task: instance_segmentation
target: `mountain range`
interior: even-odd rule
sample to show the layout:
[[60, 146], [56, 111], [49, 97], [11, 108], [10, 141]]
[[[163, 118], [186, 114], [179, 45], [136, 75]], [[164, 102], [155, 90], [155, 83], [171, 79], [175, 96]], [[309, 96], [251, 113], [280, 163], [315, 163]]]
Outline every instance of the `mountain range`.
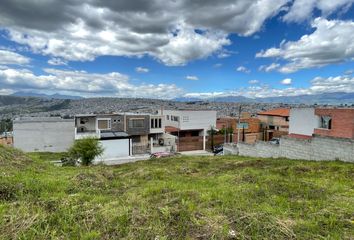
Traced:
[[50, 99], [69, 99], [74, 100], [81, 99], [84, 97], [69, 95], [63, 95], [56, 93], [51, 95], [38, 93], [32, 92], [25, 92], [19, 91], [12, 94], [11, 95], [11, 96], [24, 97], [34, 97]]
[[194, 98], [189, 98], [183, 97], [174, 99], [175, 101], [184, 102], [204, 101], [217, 102], [230, 102], [253, 103], [275, 103], [298, 104], [329, 104], [333, 105], [346, 104], [350, 104], [348, 105], [354, 104], [354, 93], [336, 92], [332, 93], [325, 93], [309, 95], [287, 96], [274, 97], [256, 98], [249, 98], [241, 96], [231, 96], [215, 97], [204, 99], [198, 98], [192, 97]]

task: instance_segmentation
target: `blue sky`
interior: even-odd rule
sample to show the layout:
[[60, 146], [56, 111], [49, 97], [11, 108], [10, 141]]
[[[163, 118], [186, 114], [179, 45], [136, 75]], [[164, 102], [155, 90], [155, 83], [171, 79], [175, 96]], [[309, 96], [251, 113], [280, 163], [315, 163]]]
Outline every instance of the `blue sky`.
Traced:
[[130, 1], [83, 1], [79, 4], [75, 1], [17, 1], [5, 0], [0, 11], [0, 94], [11, 94], [18, 91], [79, 95], [87, 97], [105, 96], [120, 97], [142, 97], [170, 99], [180, 97], [195, 97], [206, 98], [216, 96], [239, 95], [250, 97], [259, 97], [316, 94], [326, 92], [354, 92], [354, 40], [354, 0], [273, 0], [243, 1], [239, 0], [207, 1], [162, 1], [158, 0], [146, 1], [142, 0]]

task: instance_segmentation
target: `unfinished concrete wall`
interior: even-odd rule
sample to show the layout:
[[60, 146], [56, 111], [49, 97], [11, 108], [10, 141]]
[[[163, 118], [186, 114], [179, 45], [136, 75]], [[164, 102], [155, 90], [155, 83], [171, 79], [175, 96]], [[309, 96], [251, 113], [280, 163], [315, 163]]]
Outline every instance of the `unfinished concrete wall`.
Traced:
[[64, 152], [74, 143], [75, 125], [73, 119], [63, 119], [54, 117], [52, 118], [22, 118], [14, 121], [13, 126], [14, 147], [18, 148], [26, 152], [33, 152], [37, 151], [42, 152]]
[[289, 130], [289, 134], [296, 134], [310, 136], [314, 133], [314, 129], [318, 127], [319, 123], [319, 117], [315, 115], [315, 109], [313, 108], [291, 108], [290, 111]]
[[309, 140], [290, 138], [281, 138], [279, 145], [275, 145], [265, 142], [258, 142], [255, 144], [239, 143], [237, 146], [237, 151], [233, 150], [234, 147], [229, 147], [227, 144], [224, 148], [231, 154], [238, 154], [244, 156], [272, 158], [277, 158], [282, 157], [291, 159], [312, 160], [320, 161], [321, 160], [339, 160], [347, 162], [354, 162], [354, 141], [349, 139], [345, 139], [322, 137], [315, 137]]

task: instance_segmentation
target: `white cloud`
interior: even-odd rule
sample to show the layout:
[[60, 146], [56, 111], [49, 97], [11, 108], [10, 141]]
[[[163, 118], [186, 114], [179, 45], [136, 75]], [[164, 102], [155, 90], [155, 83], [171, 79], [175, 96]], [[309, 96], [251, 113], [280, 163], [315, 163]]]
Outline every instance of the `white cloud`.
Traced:
[[190, 80], [195, 81], [200, 79], [196, 76], [189, 75], [187, 76], [186, 77], [187, 80]]
[[4, 50], [0, 49], [0, 66], [1, 64], [6, 65], [24, 65], [29, 63], [30, 61], [30, 59], [29, 58], [12, 51]]
[[283, 18], [285, 21], [290, 22], [299, 22], [303, 21], [312, 17], [312, 13], [315, 9], [320, 10], [323, 16], [326, 16], [330, 14], [339, 9], [341, 9], [348, 10], [350, 6], [354, 1], [354, 0], [296, 0], [291, 7], [289, 11]]
[[290, 96], [309, 95], [325, 93], [342, 92], [350, 93], [354, 91], [354, 77], [344, 76], [339, 76], [335, 77], [329, 77], [327, 78], [317, 77], [311, 80], [311, 86], [307, 88], [298, 88], [290, 87], [279, 89], [273, 88], [266, 85], [262, 85], [252, 86], [245, 88], [240, 88], [232, 91], [222, 92], [216, 92], [188, 93], [183, 96], [188, 97], [194, 97], [204, 99], [213, 97], [234, 96], [241, 96], [253, 98], [258, 97], [267, 97]]
[[280, 66], [281, 65], [277, 63], [273, 63], [267, 66], [268, 65], [262, 65], [259, 67], [259, 71], [263, 71], [268, 72], [273, 71], [279, 68]]
[[67, 65], [68, 63], [68, 62], [60, 58], [52, 58], [48, 60], [48, 64], [57, 66], [58, 65]]
[[292, 83], [292, 79], [288, 78], [284, 78], [286, 79], [283, 79], [280, 83], [284, 85], [291, 85]]
[[37, 75], [28, 69], [13, 69], [9, 68], [4, 70], [0, 70], [0, 82], [1, 86], [7, 89], [18, 90], [42, 90], [62, 92], [61, 91], [69, 92], [86, 96], [98, 95], [105, 96], [132, 97], [139, 97], [162, 98], [169, 99], [180, 95], [184, 91], [173, 84], [148, 84], [132, 85], [128, 76], [117, 72], [105, 73], [107, 74], [90, 73], [83, 71], [70, 71], [54, 69], [44, 69], [45, 74], [41, 75]]
[[105, 55], [118, 56], [131, 56], [140, 57], [144, 55], [152, 56], [167, 65], [184, 65], [190, 61], [207, 57], [215, 53], [220, 57], [225, 57], [232, 54], [223, 48], [231, 43], [228, 38], [229, 34], [233, 33], [244, 36], [249, 36], [260, 30], [267, 19], [277, 15], [290, 0], [274, 0], [240, 1], [229, 0], [221, 1], [167, 1], [162, 4], [160, 0], [142, 1], [97, 1], [93, 0], [79, 1], [70, 0], [64, 1], [38, 1], [30, 0], [23, 2], [4, 0], [0, 12], [0, 25], [7, 33], [11, 40], [29, 47], [33, 52], [68, 61], [93, 61], [96, 57]]
[[141, 73], [148, 73], [149, 71], [149, 69], [148, 68], [140, 67], [136, 67], [135, 70], [136, 72]]
[[251, 80], [247, 82], [250, 84], [258, 84], [259, 82], [259, 80]]
[[250, 73], [251, 71], [245, 67], [243, 66], [239, 66], [236, 70], [236, 71], [246, 73]]
[[311, 34], [302, 36], [298, 41], [284, 41], [281, 43], [279, 48], [271, 48], [265, 51], [262, 51], [256, 54], [256, 57], [273, 58], [281, 58], [289, 62], [288, 63], [278, 68], [278, 71], [285, 73], [289, 73], [297, 71], [301, 69], [324, 66], [330, 64], [339, 63], [350, 60], [354, 58], [354, 32], [354, 21], [328, 20], [321, 18], [317, 18], [312, 22], [312, 27], [317, 29]]
[[223, 64], [219, 63], [217, 63], [213, 65], [214, 68], [218, 68], [222, 67]]

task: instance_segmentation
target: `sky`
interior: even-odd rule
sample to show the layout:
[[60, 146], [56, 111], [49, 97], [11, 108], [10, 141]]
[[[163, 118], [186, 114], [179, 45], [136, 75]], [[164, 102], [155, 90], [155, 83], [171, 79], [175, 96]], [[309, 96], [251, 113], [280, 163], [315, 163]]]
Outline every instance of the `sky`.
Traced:
[[354, 92], [354, 0], [189, 0], [81, 0], [2, 0], [0, 11], [0, 95], [8, 95], [19, 91], [52, 94], [56, 93], [87, 97], [129, 97], [171, 99], [184, 97], [191, 98], [207, 98], [232, 95], [250, 97], [292, 96], [333, 92]]

